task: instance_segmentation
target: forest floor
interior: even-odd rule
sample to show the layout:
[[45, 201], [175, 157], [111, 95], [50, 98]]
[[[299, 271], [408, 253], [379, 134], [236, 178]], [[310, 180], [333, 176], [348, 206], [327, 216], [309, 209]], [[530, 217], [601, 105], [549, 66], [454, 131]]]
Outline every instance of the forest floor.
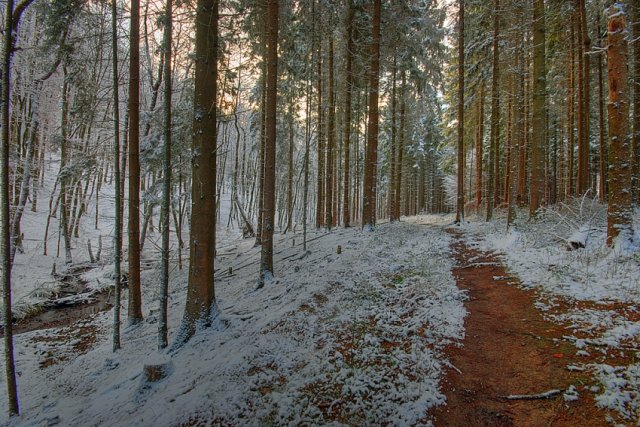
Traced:
[[[216, 290], [219, 311], [212, 327], [201, 331], [179, 350], [160, 355], [156, 353], [157, 310], [154, 302], [159, 273], [156, 267], [143, 271], [146, 321], [134, 327], [122, 328], [123, 351], [112, 353], [110, 339], [112, 313], [109, 309], [68, 327], [32, 331], [16, 334], [16, 355], [22, 416], [10, 420], [9, 425], [86, 425], [88, 419], [94, 425], [175, 425], [210, 424], [249, 425], [263, 424], [282, 425], [339, 423], [345, 425], [378, 425], [394, 420], [395, 424], [412, 425], [428, 423], [428, 408], [445, 403], [438, 384], [447, 363], [443, 353], [444, 346], [462, 339], [465, 293], [457, 289], [451, 273], [450, 237], [443, 229], [446, 217], [423, 217], [392, 224], [380, 224], [373, 234], [356, 228], [310, 231], [307, 251], [302, 250], [301, 234], [276, 235], [277, 281], [256, 291], [259, 251], [250, 240], [231, 240], [221, 243], [217, 261]], [[170, 293], [170, 331], [172, 340], [179, 329], [187, 280], [187, 270], [173, 269]], [[158, 384], [146, 382], [142, 375], [143, 364], [168, 356], [173, 367], [170, 375]], [[98, 277], [103, 285], [110, 272], [108, 266], [83, 273], [83, 281]], [[0, 424], [9, 421], [0, 412]], [[6, 398], [0, 393], [0, 408]]]
[[[22, 415], [9, 421], [0, 411], [0, 425], [85, 425], [89, 418], [96, 425], [300, 424], [371, 425], [454, 425], [553, 426], [636, 425], [640, 415], [640, 259], [637, 249], [615, 251], [604, 247], [603, 220], [580, 217], [558, 224], [555, 210], [535, 222], [522, 221], [507, 234], [501, 220], [491, 223], [476, 221], [452, 228], [450, 216], [417, 216], [392, 224], [380, 224], [372, 234], [358, 229], [310, 230], [307, 252], [302, 249], [300, 232], [276, 236], [277, 281], [258, 292], [255, 287], [259, 248], [231, 234], [220, 242], [215, 286], [220, 311], [211, 328], [201, 331], [180, 350], [163, 355], [171, 359], [172, 373], [157, 385], [144, 381], [141, 365], [156, 358], [157, 311], [155, 302], [159, 272], [153, 261], [144, 270], [145, 320], [140, 326], [123, 328], [123, 352], [112, 353], [110, 340], [112, 311], [88, 307], [85, 318], [73, 324], [44, 322], [20, 330], [15, 340]], [[173, 336], [179, 328], [187, 280], [186, 269], [173, 269], [170, 304], [170, 331]], [[80, 275], [91, 291], [109, 289], [112, 266], [106, 261]], [[591, 226], [585, 249], [567, 252], [564, 239], [590, 220]], [[602, 216], [599, 204], [584, 214]], [[548, 398], [525, 398], [553, 391]], [[6, 396], [0, 393], [0, 407], [6, 407]], [[49, 298], [50, 292], [30, 292], [34, 294]]]

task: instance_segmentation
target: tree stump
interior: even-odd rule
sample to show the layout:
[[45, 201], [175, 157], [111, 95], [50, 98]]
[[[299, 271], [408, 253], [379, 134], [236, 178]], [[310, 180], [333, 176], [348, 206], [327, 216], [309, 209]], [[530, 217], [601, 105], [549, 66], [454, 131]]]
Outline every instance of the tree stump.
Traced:
[[162, 355], [154, 355], [145, 361], [143, 369], [144, 377], [147, 382], [156, 382], [161, 380], [168, 376], [171, 372], [173, 368], [173, 364], [170, 358], [166, 356]]

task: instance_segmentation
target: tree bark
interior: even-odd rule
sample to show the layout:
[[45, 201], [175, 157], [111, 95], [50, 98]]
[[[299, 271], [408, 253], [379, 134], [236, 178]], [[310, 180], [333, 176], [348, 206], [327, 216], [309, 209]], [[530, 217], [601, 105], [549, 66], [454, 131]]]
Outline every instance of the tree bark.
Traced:
[[292, 230], [293, 220], [294, 199], [293, 194], [293, 189], [294, 181], [293, 183], [294, 171], [294, 138], [295, 134], [294, 121], [294, 107], [293, 96], [290, 96], [289, 103], [289, 110], [288, 114], [289, 124], [288, 122], [289, 130], [288, 163], [287, 184], [287, 208], [286, 212], [287, 216], [287, 224], [285, 229], [285, 233], [290, 230]]
[[585, 146], [582, 152], [585, 169], [583, 172], [585, 183], [584, 192], [588, 191], [591, 187], [589, 182], [591, 165], [590, 164], [590, 116], [591, 94], [591, 67], [590, 63], [591, 53], [591, 41], [589, 36], [587, 14], [585, 0], [579, 0], [580, 4], [580, 13], [583, 49], [583, 83], [584, 87], [583, 100], [584, 105], [583, 124], [583, 130], [585, 141]]
[[500, 7], [499, 0], [494, 0], [493, 23], [493, 40], [492, 89], [492, 99], [490, 147], [489, 160], [489, 171], [486, 201], [487, 199], [486, 221], [491, 221], [493, 217], [494, 201], [495, 194], [494, 181], [498, 172], [498, 156], [497, 150], [499, 135], [499, 100], [500, 96], [499, 91], [499, 45], [498, 41], [499, 33], [499, 21]]
[[476, 152], [476, 178], [475, 182], [476, 190], [476, 212], [479, 214], [482, 201], [483, 183], [483, 151], [484, 129], [484, 85], [482, 82], [479, 94], [479, 101], [477, 121]]
[[397, 59], [395, 53], [394, 54], [392, 75], [391, 106], [391, 133], [389, 163], [388, 203], [389, 218], [390, 222], [398, 220], [395, 216], [396, 211], [395, 206], [395, 177], [397, 165], [397, 155], [396, 151], [397, 139], [397, 124], [396, 120], [397, 112], [397, 94], [396, 90], [397, 72]]
[[400, 122], [397, 152], [396, 176], [394, 182], [396, 187], [394, 192], [395, 200], [394, 207], [395, 205], [395, 212], [394, 216], [399, 222], [401, 215], [401, 195], [402, 191], [403, 163], [405, 138], [406, 110], [406, 73], [404, 70], [402, 74], [400, 97]]
[[181, 332], [177, 343], [186, 341], [195, 333], [197, 325], [208, 325], [214, 310], [215, 299], [214, 278], [215, 244], [216, 222], [215, 218], [216, 186], [216, 160], [217, 134], [216, 111], [218, 60], [218, 27], [219, 5], [218, 0], [198, 0], [196, 12], [195, 31], [195, 78], [192, 159], [192, 197], [189, 276], [186, 305]]
[[369, 93], [369, 102], [368, 137], [365, 154], [363, 200], [363, 215], [362, 225], [364, 229], [372, 230], [376, 222], [377, 159], [379, 119], [379, 81], [380, 59], [380, 40], [381, 36], [380, 32], [381, 20], [381, 0], [374, 0], [373, 7], [373, 14], [372, 41], [370, 53], [371, 65], [369, 79], [370, 84]]
[[335, 171], [334, 158], [335, 148], [336, 144], [335, 139], [335, 90], [334, 67], [334, 45], [333, 34], [329, 38], [329, 59], [328, 63], [329, 73], [328, 79], [329, 103], [327, 137], [327, 148], [326, 161], [327, 165], [326, 172], [326, 187], [325, 202], [326, 224], [328, 230], [332, 228], [334, 221], [333, 212]]
[[456, 213], [455, 223], [459, 223], [464, 222], [464, 205], [465, 201], [464, 194], [464, 173], [465, 161], [464, 138], [464, 83], [465, 85], [464, 72], [465, 66], [464, 61], [465, 57], [464, 52], [464, 0], [459, 0], [458, 35], [458, 96], [457, 117], [458, 121], [457, 126], [457, 184]]
[[519, 207], [526, 206], [528, 199], [527, 176], [527, 154], [526, 137], [528, 130], [526, 125], [527, 123], [526, 117], [528, 110], [526, 106], [528, 100], [525, 95], [526, 89], [526, 81], [524, 46], [524, 35], [521, 33], [519, 39], [521, 46], [517, 48], [521, 59], [518, 68], [519, 75], [517, 81], [517, 101], [525, 104], [525, 108], [521, 109], [516, 106], [516, 123], [517, 127], [516, 136], [518, 144], [518, 168], [516, 201]]
[[129, 270], [128, 281], [129, 291], [128, 320], [130, 324], [137, 324], [143, 320], [142, 308], [140, 269], [140, 165], [139, 158], [140, 116], [139, 82], [140, 78], [140, 60], [139, 56], [140, 38], [140, 0], [131, 0], [130, 36], [129, 103], [129, 192], [128, 219], [128, 256]]
[[633, 188], [635, 188], [635, 196], [632, 203], [640, 204], [640, 5], [636, 1], [633, 11], [633, 18], [634, 22], [633, 29], [633, 39], [634, 65], [632, 83], [633, 81], [633, 126], [632, 149], [633, 160], [632, 177], [634, 183]]
[[344, 148], [344, 171], [343, 210], [343, 219], [344, 227], [350, 227], [350, 218], [351, 214], [350, 207], [350, 158], [352, 103], [353, 80], [353, 55], [354, 47], [353, 32], [354, 6], [351, 0], [348, 0], [347, 34], [346, 67], [345, 89], [344, 122], [343, 124], [344, 128], [343, 140]]
[[259, 287], [269, 284], [273, 278], [273, 241], [275, 210], [275, 197], [276, 135], [277, 87], [277, 72], [278, 58], [277, 54], [278, 40], [278, 12], [279, 7], [278, 0], [267, 0], [267, 76], [265, 142], [264, 212], [260, 270]]
[[309, 192], [309, 162], [311, 138], [311, 116], [312, 102], [311, 97], [313, 84], [310, 78], [307, 83], [306, 98], [306, 109], [305, 132], [305, 139], [304, 162], [303, 169], [304, 167], [303, 209], [303, 216], [302, 220], [303, 224], [303, 251], [307, 251], [307, 229]]
[[576, 21], [579, 29], [578, 34], [578, 38], [579, 42], [577, 47], [578, 51], [578, 115], [577, 119], [578, 135], [578, 172], [576, 190], [578, 195], [582, 195], [589, 190], [589, 125], [588, 121], [589, 109], [589, 54], [590, 42], [586, 25], [587, 24], [584, 0], [577, 0]]
[[68, 112], [69, 108], [68, 95], [68, 75], [66, 67], [63, 63], [63, 76], [61, 118], [60, 173], [60, 226], [64, 242], [65, 254], [65, 264], [72, 264], [72, 259], [69, 220], [68, 193], [69, 173], [66, 169], [69, 153], [68, 136]]
[[322, 57], [322, 41], [318, 37], [317, 46], [317, 95], [318, 99], [317, 110], [317, 165], [316, 220], [316, 227], [319, 228], [324, 226], [326, 222], [324, 207], [325, 189], [325, 159], [324, 126], [323, 119], [324, 115], [323, 100], [323, 80]]
[[117, 5], [117, 0], [112, 0], [111, 4], [112, 32], [112, 56], [113, 60], [112, 67], [113, 97], [113, 124], [114, 128], [113, 147], [113, 161], [115, 185], [115, 215], [114, 238], [114, 309], [113, 332], [113, 350], [114, 352], [121, 348], [120, 331], [121, 280], [122, 276], [121, 270], [122, 252], [122, 188], [120, 184], [121, 176], [120, 153], [120, 120], [118, 58]]
[[512, 161], [512, 156], [515, 157], [514, 128], [514, 124], [513, 124], [515, 115], [514, 110], [518, 101], [517, 98], [515, 101], [513, 96], [515, 85], [513, 76], [509, 75], [506, 80], [505, 86], [509, 87], [506, 102], [507, 122], [506, 126], [505, 159], [504, 178], [503, 199], [508, 203], [510, 202], [509, 198], [510, 194], [511, 186], [513, 179], [513, 172], [511, 167]]
[[[255, 245], [257, 246], [262, 244], [264, 209], [264, 176], [265, 172], [264, 167], [265, 163], [264, 162], [266, 138], [266, 133], [265, 129], [266, 121], [266, 102], [267, 80], [267, 62], [266, 41], [263, 41], [263, 58], [261, 82], [262, 89], [261, 92], [261, 111], [260, 134], [260, 146], [258, 162], [259, 171], [258, 186], [258, 215], [256, 231], [256, 238]], [[266, 30], [266, 23], [264, 23], [265, 32]]]
[[567, 199], [574, 194], [574, 153], [575, 149], [574, 118], [574, 96], [575, 78], [575, 49], [574, 45], [575, 37], [575, 16], [573, 13], [571, 16], [569, 48], [568, 81], [567, 114], [567, 138], [568, 142], [567, 153], [567, 162], [566, 181], [565, 196]]
[[533, 58], [533, 93], [532, 116], [532, 131], [533, 139], [531, 149], [532, 168], [531, 175], [531, 185], [529, 211], [530, 217], [535, 217], [544, 197], [545, 165], [545, 153], [547, 141], [546, 136], [545, 118], [546, 86], [545, 45], [545, 11], [544, 0], [534, 0], [533, 7], [533, 43], [534, 47]]
[[158, 349], [161, 350], [167, 347], [168, 343], [168, 302], [170, 246], [170, 225], [172, 188], [171, 183], [171, 170], [172, 166], [171, 157], [172, 129], [172, 28], [173, 21], [172, 17], [173, 5], [171, 0], [166, 0], [163, 41], [164, 65], [164, 120], [163, 187], [162, 212], [162, 244], [161, 251], [162, 255], [161, 266], [160, 305], [158, 332]]
[[598, 53], [597, 63], [598, 67], [598, 96], [599, 140], [599, 162], [600, 176], [598, 194], [599, 194], [599, 198], [602, 202], [606, 201], [608, 192], [607, 183], [607, 169], [608, 165], [607, 158], [608, 157], [607, 150], [606, 138], [604, 104], [604, 96], [603, 55]]
[[[507, 190], [508, 215], [507, 220], [507, 231], [512, 226], [515, 220], [516, 214], [515, 206], [518, 201], [522, 200], [525, 196], [519, 192], [520, 184], [520, 178], [526, 175], [524, 161], [523, 136], [522, 132], [523, 124], [523, 112], [519, 106], [519, 102], [523, 101], [524, 89], [524, 65], [525, 59], [521, 45], [516, 48], [515, 69], [517, 70], [514, 80], [513, 91], [515, 98], [513, 116], [513, 128], [512, 141], [514, 153], [512, 163], [508, 163], [507, 166], [511, 171], [513, 177]], [[522, 12], [522, 8], [518, 8], [518, 14], [520, 23], [524, 28], [524, 17]], [[522, 33], [518, 32], [516, 38], [516, 42], [522, 41], [523, 37]], [[516, 167], [519, 171], [518, 178], [518, 183], [515, 182]]]
[[633, 234], [631, 217], [632, 213], [632, 205], [630, 188], [631, 182], [631, 164], [629, 160], [631, 153], [629, 129], [629, 109], [627, 60], [626, 17], [621, 4], [616, 3], [607, 10], [608, 20], [608, 45], [607, 49], [609, 98], [608, 103], [609, 133], [609, 187], [610, 191], [608, 209], [607, 244], [612, 245], [615, 238], [621, 234], [626, 239], [631, 239]]
[[14, 356], [12, 318], [11, 289], [10, 229], [9, 192], [9, 154], [10, 136], [9, 132], [10, 122], [10, 82], [11, 62], [14, 45], [13, 32], [6, 30], [14, 27], [13, 16], [13, 0], [7, 0], [5, 11], [5, 30], [2, 37], [2, 97], [0, 101], [0, 113], [2, 121], [0, 131], [0, 166], [0, 227], [0, 263], [2, 287], [4, 327], [4, 360], [9, 410], [9, 416], [15, 416], [19, 414], [19, 407]]

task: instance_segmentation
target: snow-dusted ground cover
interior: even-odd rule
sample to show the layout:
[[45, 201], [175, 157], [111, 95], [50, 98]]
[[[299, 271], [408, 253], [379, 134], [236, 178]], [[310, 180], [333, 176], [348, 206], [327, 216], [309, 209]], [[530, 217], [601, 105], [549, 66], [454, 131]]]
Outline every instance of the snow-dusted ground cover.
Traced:
[[[153, 268], [143, 274], [146, 319], [141, 325], [123, 331], [123, 350], [112, 354], [110, 337], [112, 312], [101, 313], [93, 320], [60, 330], [36, 331], [16, 336], [16, 352], [22, 416], [10, 422], [14, 425], [172, 425], [194, 421], [230, 423], [234, 425], [320, 423], [336, 422], [354, 425], [374, 425], [390, 420], [402, 424], [428, 422], [427, 409], [445, 401], [438, 384], [446, 364], [442, 347], [463, 338], [464, 294], [456, 288], [450, 269], [449, 238], [436, 217], [423, 217], [399, 224], [381, 224], [372, 234], [355, 229], [310, 233], [307, 253], [302, 252], [300, 233], [277, 237], [275, 258], [276, 282], [256, 291], [259, 251], [249, 239], [221, 243], [216, 284], [219, 312], [212, 327], [201, 331], [184, 347], [170, 354], [172, 370], [166, 379], [152, 384], [142, 381], [143, 361], [156, 358], [157, 303], [154, 299], [159, 273]], [[177, 331], [185, 301], [186, 271], [173, 270], [170, 305], [170, 332]], [[7, 407], [5, 394], [0, 395], [0, 407]], [[2, 412], [0, 422], [6, 422], [6, 413]]]
[[[564, 339], [575, 346], [576, 357], [585, 357], [585, 362], [578, 364], [577, 369], [590, 371], [600, 385], [590, 387], [599, 406], [615, 411], [626, 420], [640, 419], [640, 339], [640, 242], [636, 233], [640, 228], [640, 215], [634, 215], [635, 240], [632, 244], [618, 245], [612, 248], [606, 246], [606, 206], [589, 199], [576, 199], [572, 203], [542, 212], [536, 221], [529, 221], [527, 212], [521, 211], [515, 226], [507, 234], [504, 217], [488, 224], [480, 220], [465, 224], [468, 240], [481, 249], [500, 253], [509, 269], [518, 276], [525, 287], [534, 287], [542, 291], [538, 306], [550, 319], [568, 325], [574, 333]], [[584, 242], [585, 248], [567, 250], [571, 240]]]
[[[570, 205], [544, 211], [537, 221], [531, 222], [524, 210], [509, 233], [505, 233], [506, 227], [504, 220], [487, 223], [481, 221], [470, 223], [470, 227], [485, 237], [477, 243], [483, 249], [503, 252], [510, 269], [517, 274], [526, 286], [542, 286], [547, 292], [581, 300], [610, 300], [640, 302], [640, 246], [610, 248], [605, 245], [606, 231], [606, 206], [595, 201], [578, 199]], [[586, 247], [578, 250], [567, 251], [568, 240], [574, 237], [586, 238]], [[640, 217], [636, 214], [634, 223], [636, 231], [640, 225]]]

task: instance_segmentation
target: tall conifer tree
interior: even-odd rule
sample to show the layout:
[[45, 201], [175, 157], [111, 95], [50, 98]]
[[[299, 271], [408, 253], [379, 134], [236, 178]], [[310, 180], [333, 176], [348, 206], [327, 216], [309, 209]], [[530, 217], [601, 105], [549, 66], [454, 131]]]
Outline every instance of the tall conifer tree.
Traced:
[[215, 313], [214, 264], [215, 253], [216, 209], [216, 166], [217, 134], [216, 118], [218, 63], [218, 30], [219, 4], [218, 0], [198, 0], [196, 9], [195, 34], [195, 80], [192, 151], [192, 198], [189, 277], [186, 304], [182, 327], [177, 344], [186, 341], [195, 333], [197, 325], [208, 325], [211, 317]]
[[372, 42], [370, 52], [371, 65], [369, 77], [369, 112], [367, 132], [368, 137], [366, 147], [364, 169], [363, 198], [362, 208], [363, 212], [362, 225], [364, 229], [373, 229], [376, 222], [377, 167], [378, 134], [379, 126], [379, 88], [381, 23], [381, 0], [374, 0], [373, 6], [372, 29]]

